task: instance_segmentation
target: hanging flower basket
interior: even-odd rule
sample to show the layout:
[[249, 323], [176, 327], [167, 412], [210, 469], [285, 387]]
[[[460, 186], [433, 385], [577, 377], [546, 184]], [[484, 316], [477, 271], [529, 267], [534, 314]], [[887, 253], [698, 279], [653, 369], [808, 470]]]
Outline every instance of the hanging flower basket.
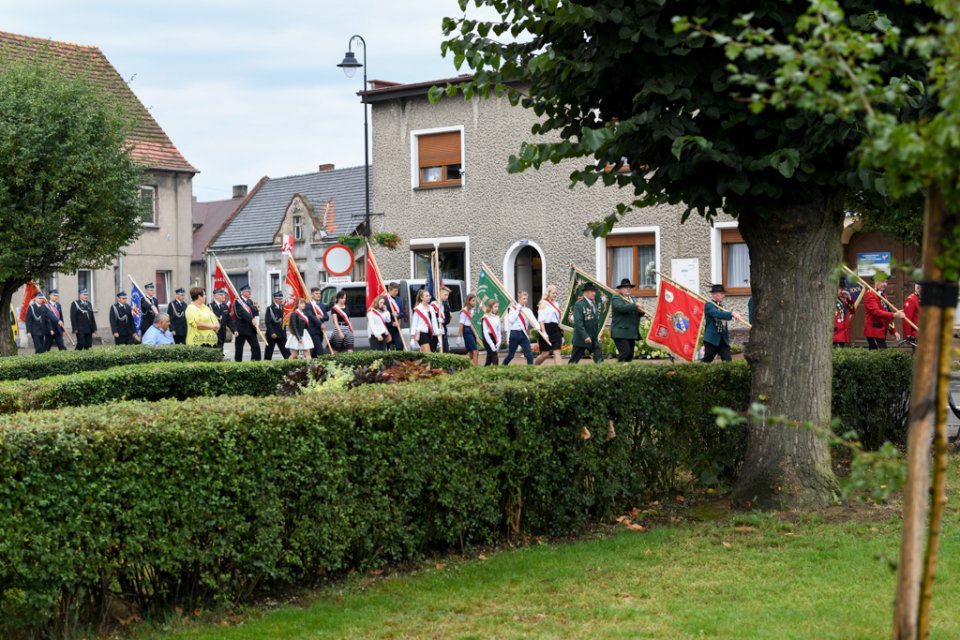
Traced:
[[374, 235], [374, 239], [378, 245], [382, 246], [390, 250], [396, 249], [400, 240], [399, 236], [396, 234], [388, 232], [380, 232], [375, 234]]
[[364, 239], [362, 236], [350, 234], [351, 235], [340, 235], [337, 239], [339, 243], [345, 245], [351, 249], [355, 249], [361, 245]]

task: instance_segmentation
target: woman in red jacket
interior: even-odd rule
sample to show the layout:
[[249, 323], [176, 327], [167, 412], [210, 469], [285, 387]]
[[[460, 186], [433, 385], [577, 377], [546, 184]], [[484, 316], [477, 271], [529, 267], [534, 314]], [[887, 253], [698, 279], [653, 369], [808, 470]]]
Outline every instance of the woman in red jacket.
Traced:
[[906, 318], [902, 322], [902, 332], [905, 339], [916, 345], [917, 335], [917, 330], [906, 321], [909, 320], [915, 325], [919, 326], [920, 314], [920, 306], [921, 284], [915, 283], [914, 288], [914, 292], [905, 299], [903, 311]]
[[851, 295], [846, 288], [846, 279], [841, 279], [838, 286], [838, 291], [836, 301], [836, 307], [833, 330], [833, 346], [836, 348], [844, 348], [850, 343], [850, 326], [856, 307], [852, 300]]

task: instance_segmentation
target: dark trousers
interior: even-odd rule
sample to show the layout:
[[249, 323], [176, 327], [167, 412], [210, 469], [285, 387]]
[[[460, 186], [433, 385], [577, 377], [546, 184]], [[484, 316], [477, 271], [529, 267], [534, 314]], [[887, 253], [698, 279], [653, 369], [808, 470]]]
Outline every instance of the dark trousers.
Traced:
[[512, 361], [518, 347], [522, 349], [528, 365], [532, 365], [534, 361], [532, 350], [529, 338], [523, 331], [517, 330], [511, 330], [508, 345], [508, 353], [502, 364], [507, 365]]
[[441, 336], [442, 344], [442, 351], [445, 353], [449, 353], [449, 346], [448, 337], [445, 333]]
[[276, 347], [284, 360], [289, 359], [290, 353], [285, 344], [285, 334], [277, 334], [283, 336], [279, 338], [272, 338], [268, 336], [266, 342], [266, 347], [264, 353], [264, 360], [272, 360], [274, 349]]
[[594, 361], [597, 363], [602, 362], [603, 359], [600, 348], [599, 339], [592, 341], [592, 346], [586, 347], [573, 346], [570, 359], [568, 364], [577, 364], [585, 353], [590, 352]]
[[720, 342], [722, 343], [718, 346], [705, 342], [704, 345], [704, 353], [703, 362], [709, 363], [713, 361], [718, 354], [723, 362], [732, 360], [730, 345], [723, 341]]
[[76, 350], [89, 350], [92, 346], [92, 333], [76, 333]]
[[55, 332], [54, 334], [49, 337], [50, 343], [48, 348], [52, 349], [53, 345], [57, 346], [58, 350], [63, 351], [67, 349], [64, 342], [63, 334]]
[[630, 339], [615, 338], [614, 342], [618, 352], [617, 360], [620, 362], [629, 362], [633, 360], [635, 351], [636, 340]]
[[389, 334], [387, 334], [381, 339], [371, 335], [369, 338], [370, 348], [375, 351], [386, 351], [388, 346], [391, 342]]
[[48, 340], [46, 339], [50, 336], [39, 335], [35, 333], [31, 335], [35, 349], [35, 353], [40, 354], [45, 353], [49, 349]]
[[115, 345], [130, 345], [134, 344], [133, 335], [122, 335], [122, 334], [115, 338]]
[[[186, 340], [187, 336], [185, 332], [181, 334], [173, 335], [174, 340], [174, 344], [186, 344]], [[259, 346], [258, 349], [259, 351]]]
[[833, 347], [836, 348], [845, 348], [847, 347], [847, 343], [843, 342], [833, 342]]
[[388, 327], [390, 334], [391, 340], [388, 347], [399, 351], [403, 351], [404, 347], [402, 335], [400, 330], [393, 326]]
[[498, 352], [491, 349], [489, 345], [485, 341], [484, 343], [486, 356], [485, 361], [485, 366], [494, 366], [499, 364], [499, 359]]
[[317, 357], [326, 353], [324, 340], [323, 337], [323, 332], [316, 332], [308, 331], [314, 345], [311, 351], [311, 357]]
[[868, 345], [868, 350], [883, 349], [887, 349], [887, 343], [885, 338], [871, 338], [867, 337]]
[[259, 342], [256, 336], [237, 335], [235, 338], [235, 352], [234, 359], [238, 362], [243, 360], [243, 348], [245, 343], [250, 344], [251, 360], [256, 361], [261, 360], [261, 352]]
[[226, 335], [227, 325], [223, 323], [217, 333], [217, 348], [222, 348], [226, 341]]

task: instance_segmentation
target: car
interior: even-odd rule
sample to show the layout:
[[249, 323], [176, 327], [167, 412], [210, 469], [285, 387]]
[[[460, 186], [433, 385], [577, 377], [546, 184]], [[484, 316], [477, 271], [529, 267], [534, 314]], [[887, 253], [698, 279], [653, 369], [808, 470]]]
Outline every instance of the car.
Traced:
[[[321, 300], [328, 309], [332, 307], [340, 290], [346, 292], [346, 311], [354, 330], [354, 349], [370, 349], [366, 312], [366, 281], [351, 281], [339, 283], [328, 283], [321, 285]], [[426, 284], [425, 279], [397, 280], [400, 287], [400, 294], [407, 312], [407, 320], [400, 325], [405, 341], [409, 343], [409, 319], [410, 301], [415, 298], [416, 292]], [[444, 283], [451, 291], [449, 302], [453, 315], [449, 328], [452, 334], [457, 332], [456, 325], [465, 294], [465, 286], [462, 280], [445, 280]], [[462, 343], [454, 338], [451, 342], [451, 351], [456, 352], [458, 343], [462, 353]]]

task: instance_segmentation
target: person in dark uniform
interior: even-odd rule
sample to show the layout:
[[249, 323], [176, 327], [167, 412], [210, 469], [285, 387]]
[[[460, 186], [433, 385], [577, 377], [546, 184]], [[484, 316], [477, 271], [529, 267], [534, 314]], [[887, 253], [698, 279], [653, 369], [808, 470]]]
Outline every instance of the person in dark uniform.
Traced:
[[742, 322], [742, 318], [738, 312], [725, 310], [722, 305], [726, 294], [724, 287], [715, 283], [711, 288], [711, 294], [712, 300], [706, 303], [704, 307], [704, 315], [706, 319], [706, 327], [703, 338], [704, 350], [703, 362], [712, 362], [719, 354], [723, 362], [732, 360], [728, 327], [728, 320], [735, 319]]
[[592, 353], [593, 360], [598, 363], [603, 360], [600, 347], [599, 334], [599, 323], [598, 312], [595, 305], [596, 287], [593, 283], [587, 282], [582, 289], [582, 297], [575, 303], [573, 314], [574, 330], [572, 338], [573, 349], [568, 364], [577, 364], [586, 351]]
[[235, 361], [242, 361], [244, 344], [250, 344], [251, 360], [256, 361], [261, 360], [261, 351], [256, 329], [258, 314], [255, 304], [250, 299], [251, 289], [248, 285], [244, 285], [239, 292], [241, 296], [234, 301], [234, 313], [236, 320], [235, 352], [234, 357]]
[[140, 311], [141, 321], [140, 325], [142, 333], [145, 333], [149, 328], [153, 326], [159, 311], [157, 300], [155, 296], [155, 287], [154, 283], [148, 283], [144, 288], [144, 294], [141, 298], [140, 303]]
[[49, 293], [49, 300], [47, 305], [45, 305], [45, 311], [50, 329], [48, 350], [52, 349], [53, 345], [57, 346], [58, 350], [63, 351], [67, 349], [64, 343], [64, 328], [62, 307], [59, 301], [59, 293], [57, 289], [51, 289]]
[[210, 304], [211, 309], [217, 317], [220, 327], [217, 333], [218, 338], [217, 343], [217, 348], [222, 348], [226, 341], [226, 332], [229, 326], [231, 331], [235, 331], [235, 327], [232, 320], [230, 310], [230, 306], [226, 301], [227, 293], [225, 289], [217, 289], [213, 291], [214, 297], [214, 302]]
[[32, 339], [36, 354], [42, 354], [49, 350], [51, 329], [45, 307], [45, 303], [46, 299], [43, 293], [37, 292], [34, 296], [33, 300], [28, 306], [26, 317], [26, 329], [27, 337]]
[[305, 313], [309, 320], [307, 329], [313, 344], [311, 351], [312, 356], [316, 357], [325, 353], [324, 333], [324, 324], [329, 317], [328, 311], [324, 304], [320, 301], [321, 297], [321, 291], [319, 287], [311, 287], [311, 299], [307, 304], [305, 308]]
[[613, 296], [612, 306], [611, 335], [618, 350], [618, 362], [629, 362], [633, 360], [637, 341], [639, 337], [639, 323], [645, 312], [639, 301], [630, 294], [630, 290], [634, 287], [629, 278], [623, 278], [617, 287], [618, 292], [623, 296]]
[[129, 345], [134, 343], [133, 337], [135, 328], [134, 326], [132, 310], [129, 304], [127, 304], [127, 294], [123, 290], [117, 293], [116, 302], [111, 307], [109, 315], [111, 330], [116, 345]]
[[398, 303], [399, 295], [399, 285], [396, 283], [391, 283], [388, 288], [388, 295], [386, 296], [387, 308], [391, 316], [390, 322], [387, 327], [391, 337], [391, 343], [387, 348], [400, 351], [405, 350], [404, 341], [402, 335], [401, 324], [405, 317], [403, 313], [402, 300]]
[[449, 353], [448, 326], [450, 324], [452, 312], [449, 302], [450, 288], [443, 286], [439, 291], [439, 298], [430, 303], [436, 313], [441, 331], [440, 338], [441, 346], [443, 353]]
[[280, 290], [273, 293], [273, 302], [268, 307], [265, 313], [266, 341], [266, 346], [264, 354], [264, 360], [271, 360], [273, 355], [274, 347], [278, 348], [284, 360], [289, 359], [290, 353], [286, 346], [287, 335], [285, 330], [282, 325], [284, 312], [282, 301], [284, 296]]
[[80, 289], [79, 294], [79, 299], [72, 303], [70, 311], [70, 318], [72, 330], [76, 337], [76, 350], [89, 350], [92, 346], [92, 338], [97, 330], [96, 320], [92, 306], [89, 301], [89, 293], [87, 289]]
[[170, 317], [171, 323], [170, 329], [174, 337], [175, 344], [186, 344], [188, 329], [188, 325], [186, 316], [187, 304], [185, 301], [185, 296], [186, 292], [184, 288], [177, 288], [175, 291], [175, 299], [168, 304], [167, 313]]

